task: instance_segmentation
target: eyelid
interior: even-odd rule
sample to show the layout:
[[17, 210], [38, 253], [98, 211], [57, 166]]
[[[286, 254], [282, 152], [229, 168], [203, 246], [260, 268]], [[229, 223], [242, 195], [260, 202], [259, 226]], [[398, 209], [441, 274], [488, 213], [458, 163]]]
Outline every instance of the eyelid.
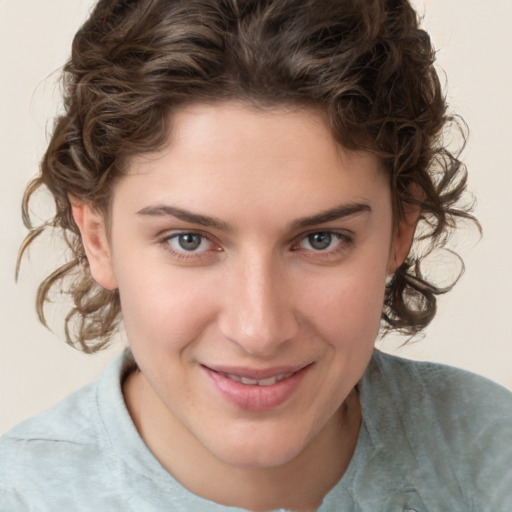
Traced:
[[326, 233], [342, 238], [347, 239], [353, 239], [354, 235], [355, 235], [354, 231], [347, 229], [325, 228], [315, 228], [317, 229], [312, 229], [302, 232], [298, 235], [294, 236], [291, 243], [295, 243], [298, 241], [302, 240], [307, 237], [315, 234]]
[[[211, 234], [195, 229], [176, 229], [174, 230], [167, 230], [158, 237], [158, 242], [163, 248], [168, 253], [173, 257], [180, 260], [190, 260], [192, 262], [213, 257], [215, 253], [223, 252], [224, 250], [221, 244]], [[294, 238], [291, 242], [291, 252], [298, 252], [309, 253], [308, 256], [319, 259], [324, 258], [326, 259], [335, 257], [347, 250], [354, 242], [354, 231], [346, 229], [340, 230], [341, 229], [318, 228], [303, 232]], [[176, 250], [169, 244], [169, 240], [185, 234], [197, 235], [208, 241], [212, 245], [208, 249], [199, 251]], [[309, 236], [322, 233], [329, 233], [339, 241], [333, 248], [322, 250], [309, 249], [299, 247], [300, 243]]]
[[199, 229], [189, 228], [177, 228], [175, 229], [167, 229], [158, 235], [158, 239], [162, 241], [171, 239], [176, 237], [180, 235], [187, 235], [185, 234], [197, 235], [201, 237], [209, 240], [215, 243], [214, 238], [211, 234], [203, 231]]
[[[354, 243], [354, 233], [350, 230], [324, 229], [314, 229], [302, 233], [293, 240], [292, 245], [292, 251], [304, 251], [310, 253], [316, 257], [328, 257], [337, 255], [345, 250]], [[308, 237], [315, 234], [324, 234], [326, 233], [330, 234], [334, 237], [337, 238], [339, 242], [334, 248], [330, 249], [321, 250], [307, 249], [299, 247], [299, 244]]]
[[[199, 259], [204, 258], [214, 253], [221, 252], [222, 249], [219, 243], [215, 241], [211, 235], [200, 230], [188, 229], [177, 229], [175, 230], [167, 231], [158, 237], [158, 242], [163, 248], [167, 252], [178, 259], [186, 260], [187, 259]], [[187, 234], [198, 236], [207, 241], [213, 246], [213, 249], [209, 249], [200, 251], [195, 251], [177, 250], [170, 245], [169, 241], [178, 237]]]

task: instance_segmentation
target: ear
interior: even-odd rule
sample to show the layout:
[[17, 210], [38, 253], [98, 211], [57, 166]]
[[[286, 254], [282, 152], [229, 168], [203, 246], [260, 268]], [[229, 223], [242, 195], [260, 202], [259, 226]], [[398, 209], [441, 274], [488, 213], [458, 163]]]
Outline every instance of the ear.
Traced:
[[118, 287], [112, 266], [111, 253], [106, 230], [104, 216], [92, 208], [89, 204], [74, 197], [70, 197], [73, 217], [80, 231], [82, 239], [92, 276], [99, 285], [105, 289], [110, 290], [114, 290]]
[[395, 228], [387, 268], [388, 275], [394, 274], [398, 267], [400, 267], [407, 257], [410, 251], [414, 238], [416, 228], [420, 214], [420, 207], [415, 205], [407, 205], [404, 213], [404, 217], [399, 220]]

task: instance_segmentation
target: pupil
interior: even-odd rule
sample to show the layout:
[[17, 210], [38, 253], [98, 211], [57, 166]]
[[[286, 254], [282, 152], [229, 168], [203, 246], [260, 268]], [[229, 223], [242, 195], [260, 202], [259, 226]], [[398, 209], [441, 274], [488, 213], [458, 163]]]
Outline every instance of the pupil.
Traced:
[[179, 244], [182, 249], [189, 251], [195, 250], [200, 246], [201, 242], [201, 237], [195, 234], [185, 234], [179, 235]]
[[332, 235], [329, 233], [316, 233], [308, 236], [309, 242], [313, 248], [318, 250], [322, 250], [328, 247], [331, 243], [332, 239]]

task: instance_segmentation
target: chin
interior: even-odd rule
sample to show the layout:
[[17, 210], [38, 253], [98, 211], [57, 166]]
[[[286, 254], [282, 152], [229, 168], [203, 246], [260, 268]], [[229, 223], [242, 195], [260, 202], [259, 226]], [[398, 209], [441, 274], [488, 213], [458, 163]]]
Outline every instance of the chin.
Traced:
[[236, 436], [228, 433], [223, 440], [222, 446], [205, 446], [216, 458], [227, 464], [241, 469], [262, 469], [283, 466], [295, 459], [303, 450], [307, 442], [304, 436], [298, 436], [296, 431], [292, 437], [288, 431], [284, 433], [268, 431], [270, 432], [255, 432], [251, 435], [245, 434]]
[[300, 449], [283, 451], [281, 450], [276, 450], [269, 452], [256, 449], [257, 450], [247, 450], [222, 454], [221, 456], [224, 463], [236, 468], [249, 470], [266, 469], [284, 466], [297, 457], [301, 450]]

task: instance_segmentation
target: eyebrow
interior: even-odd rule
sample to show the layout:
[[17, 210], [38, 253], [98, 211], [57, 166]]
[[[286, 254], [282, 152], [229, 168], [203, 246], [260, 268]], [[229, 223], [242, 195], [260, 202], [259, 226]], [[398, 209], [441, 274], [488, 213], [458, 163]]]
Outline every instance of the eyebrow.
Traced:
[[295, 230], [296, 229], [308, 227], [345, 218], [350, 217], [364, 213], [371, 213], [372, 209], [369, 203], [364, 202], [360, 203], [352, 203], [344, 204], [328, 209], [315, 215], [299, 219], [291, 223], [291, 228]]
[[[228, 232], [234, 231], [233, 226], [223, 220], [210, 216], [194, 213], [184, 209], [168, 205], [156, 205], [145, 207], [137, 212], [138, 215], [147, 216], [172, 216], [180, 220], [191, 223]], [[299, 229], [354, 216], [363, 213], [371, 213], [372, 209], [369, 203], [353, 203], [343, 204], [326, 210], [314, 215], [298, 219], [294, 221], [289, 225], [292, 230]]]
[[168, 205], [157, 205], [155, 206], [148, 206], [138, 211], [136, 214], [150, 216], [172, 216], [180, 220], [191, 223], [201, 225], [206, 227], [213, 228], [223, 231], [233, 231], [233, 227], [224, 221], [217, 218], [191, 212], [187, 210]]

